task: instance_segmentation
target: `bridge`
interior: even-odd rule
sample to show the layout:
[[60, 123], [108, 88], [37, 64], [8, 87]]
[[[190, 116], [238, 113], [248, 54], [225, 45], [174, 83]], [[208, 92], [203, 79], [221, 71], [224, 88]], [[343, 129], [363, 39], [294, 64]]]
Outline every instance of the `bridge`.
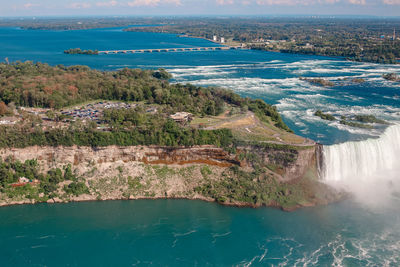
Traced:
[[247, 49], [241, 46], [222, 46], [220, 47], [204, 47], [184, 48], [171, 48], [151, 49], [147, 49], [127, 50], [112, 50], [98, 51], [98, 54], [126, 54], [131, 53], [129, 54], [138, 53], [143, 53], [164, 52], [178, 52], [199, 51], [207, 51], [226, 50], [230, 50]]

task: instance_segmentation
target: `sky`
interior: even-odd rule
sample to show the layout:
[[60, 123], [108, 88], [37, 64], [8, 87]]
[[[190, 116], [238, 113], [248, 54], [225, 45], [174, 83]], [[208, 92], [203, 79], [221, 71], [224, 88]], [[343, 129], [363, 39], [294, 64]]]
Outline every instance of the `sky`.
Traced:
[[400, 16], [400, 0], [10, 0], [0, 0], [0, 16], [64, 16], [109, 15], [130, 15], [134, 16], [141, 15], [179, 15], [183, 16], [188, 15], [362, 15], [385, 16]]

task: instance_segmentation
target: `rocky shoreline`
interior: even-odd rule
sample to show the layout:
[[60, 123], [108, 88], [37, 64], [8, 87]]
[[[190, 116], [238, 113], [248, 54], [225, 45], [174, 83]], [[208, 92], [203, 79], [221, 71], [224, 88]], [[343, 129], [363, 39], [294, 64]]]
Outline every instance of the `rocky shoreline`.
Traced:
[[328, 201], [316, 203], [312, 203], [294, 206], [289, 208], [278, 205], [266, 205], [240, 202], [236, 203], [226, 203], [218, 202], [214, 199], [200, 196], [192, 198], [178, 197], [167, 198], [159, 197], [139, 197], [119, 198], [115, 198], [97, 199], [90, 196], [84, 196], [78, 197], [68, 201], [57, 198], [51, 199], [45, 202], [37, 202], [34, 200], [28, 200], [5, 202], [0, 202], [0, 208], [4, 207], [22, 205], [49, 204], [61, 204], [85, 202], [110, 201], [123, 201], [146, 200], [158, 200], [162, 199], [185, 200], [196, 200], [213, 203], [217, 203], [223, 206], [231, 207], [244, 208], [259, 208], [266, 207], [275, 208], [279, 209], [283, 211], [290, 212], [303, 208], [319, 206], [323, 205], [327, 205], [338, 202], [342, 201], [349, 198], [349, 195], [343, 192], [339, 193], [335, 197]]
[[238, 148], [236, 153], [230, 153], [220, 148], [211, 146], [181, 147], [177, 148], [153, 146], [120, 147], [114, 146], [100, 148], [84, 147], [36, 147], [5, 149], [0, 149], [0, 159], [5, 160], [16, 160], [22, 162], [36, 158], [41, 172], [45, 173], [53, 168], [62, 168], [67, 164], [71, 165], [80, 182], [87, 186], [88, 192], [78, 195], [66, 194], [65, 189], [72, 181], [64, 181], [59, 183], [57, 191], [51, 196], [44, 195], [39, 188], [32, 186], [29, 196], [10, 194], [11, 188], [0, 192], [0, 206], [42, 203], [60, 203], [90, 201], [152, 199], [184, 199], [214, 202], [229, 206], [257, 208], [267, 206], [289, 211], [304, 207], [323, 205], [338, 201], [345, 197], [344, 193], [336, 191], [318, 180], [319, 145], [302, 147], [297, 150], [288, 146], [243, 146]]

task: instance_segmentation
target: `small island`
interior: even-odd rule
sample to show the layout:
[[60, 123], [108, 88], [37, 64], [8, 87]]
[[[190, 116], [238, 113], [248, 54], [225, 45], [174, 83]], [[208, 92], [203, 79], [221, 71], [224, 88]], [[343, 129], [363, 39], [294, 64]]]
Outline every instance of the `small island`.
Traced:
[[335, 83], [332, 82], [328, 80], [321, 78], [308, 78], [300, 77], [300, 80], [308, 82], [311, 84], [317, 85], [319, 86], [330, 87], [335, 86]]
[[396, 82], [400, 82], [400, 78], [399, 75], [398, 75], [395, 73], [386, 73], [388, 74], [384, 74], [382, 77], [386, 80]]
[[336, 119], [333, 115], [325, 113], [324, 114], [321, 110], [317, 110], [314, 114], [314, 115], [319, 117], [324, 120], [335, 121]]
[[99, 54], [98, 50], [83, 50], [79, 48], [75, 48], [73, 49], [69, 49], [64, 51], [65, 54], [74, 54], [91, 55], [97, 55]]
[[374, 115], [356, 115], [355, 118], [355, 120], [363, 123], [371, 123], [386, 124], [390, 124], [387, 121], [376, 118]]
[[361, 78], [355, 78], [351, 80], [352, 82], [358, 84], [364, 83], [367, 81], [365, 79]]
[[341, 121], [340, 119], [340, 124], [345, 125], [352, 127], [359, 128], [367, 129], [371, 129], [375, 128], [371, 125], [347, 120], [345, 117], [342, 117]]
[[[345, 125], [352, 127], [367, 129], [372, 129], [375, 127], [374, 126], [370, 124], [379, 124], [386, 125], [390, 124], [386, 121], [381, 119], [376, 118], [374, 115], [355, 115], [355, 116], [350, 119], [350, 120], [345, 116], [341, 116], [339, 122], [340, 124]], [[314, 116], [317, 116], [324, 120], [331, 121], [337, 121], [336, 117], [330, 114], [322, 112], [321, 110], [317, 110], [314, 114]]]

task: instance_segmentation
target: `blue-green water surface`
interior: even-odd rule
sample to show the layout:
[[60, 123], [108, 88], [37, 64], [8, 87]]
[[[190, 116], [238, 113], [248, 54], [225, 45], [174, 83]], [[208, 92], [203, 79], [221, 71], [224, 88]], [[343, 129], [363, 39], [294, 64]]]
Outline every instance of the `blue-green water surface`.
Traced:
[[97, 202], [7, 207], [0, 209], [0, 258], [3, 266], [216, 266], [363, 266], [385, 266], [380, 264], [387, 261], [387, 266], [398, 266], [400, 259], [400, 229], [392, 230], [399, 222], [398, 210], [380, 211], [380, 216], [351, 202], [345, 202], [334, 205], [305, 209], [289, 213], [267, 208], [256, 209], [224, 207], [217, 204], [198, 201], [174, 200], [141, 200], [137, 201], [119, 201]]

